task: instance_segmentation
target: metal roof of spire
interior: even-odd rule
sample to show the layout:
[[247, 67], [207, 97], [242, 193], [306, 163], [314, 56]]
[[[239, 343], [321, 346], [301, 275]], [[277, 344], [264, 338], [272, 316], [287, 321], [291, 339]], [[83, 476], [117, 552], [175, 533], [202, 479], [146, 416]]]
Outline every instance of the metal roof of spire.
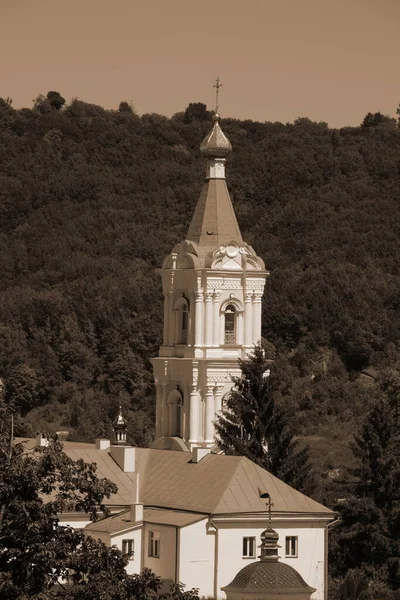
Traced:
[[[207, 159], [207, 176], [200, 195], [187, 235], [187, 239], [194, 242], [208, 252], [213, 252], [222, 245], [227, 245], [231, 242], [236, 242], [239, 246], [243, 245], [243, 241], [225, 180], [224, 164], [226, 158], [230, 153], [232, 149], [231, 143], [222, 130], [219, 121], [220, 117], [216, 111], [212, 128], [201, 143], [200, 150]], [[217, 91], [216, 98], [216, 109], [218, 108], [218, 91], [221, 86], [218, 77], [215, 86]]]

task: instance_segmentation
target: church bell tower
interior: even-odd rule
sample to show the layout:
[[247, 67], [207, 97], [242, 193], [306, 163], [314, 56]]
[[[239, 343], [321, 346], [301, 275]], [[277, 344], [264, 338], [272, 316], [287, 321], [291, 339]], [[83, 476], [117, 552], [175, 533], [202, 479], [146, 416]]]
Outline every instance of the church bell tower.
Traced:
[[185, 241], [178, 243], [165, 259], [161, 270], [164, 299], [164, 320], [163, 343], [153, 363], [156, 388], [156, 438], [153, 448], [187, 451], [199, 446], [210, 448], [214, 445], [214, 420], [232, 386], [231, 378], [240, 374], [238, 359], [244, 359], [261, 337], [261, 304], [267, 272], [262, 260], [242, 238], [225, 180], [225, 162], [232, 149], [228, 139], [221, 129], [219, 116], [216, 112], [211, 130], [201, 144], [200, 149], [206, 160], [206, 176]]

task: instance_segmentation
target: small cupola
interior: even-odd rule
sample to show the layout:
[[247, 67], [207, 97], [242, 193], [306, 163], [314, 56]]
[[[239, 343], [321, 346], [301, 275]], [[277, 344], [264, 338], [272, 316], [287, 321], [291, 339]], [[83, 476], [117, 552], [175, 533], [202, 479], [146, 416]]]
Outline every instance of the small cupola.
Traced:
[[261, 553], [258, 560], [247, 565], [239, 571], [230, 584], [221, 588], [226, 594], [227, 600], [310, 600], [311, 594], [317, 590], [307, 584], [300, 575], [292, 566], [279, 562], [278, 549], [278, 534], [271, 526], [271, 514], [272, 502], [269, 493], [265, 492], [259, 495], [263, 498], [267, 498], [268, 514], [268, 524], [267, 529], [261, 533]]
[[127, 422], [122, 414], [122, 408], [120, 404], [118, 415], [114, 421], [113, 424], [114, 443], [118, 445], [125, 445], [127, 438]]
[[213, 119], [214, 123], [210, 131], [203, 140], [200, 146], [201, 153], [208, 158], [226, 158], [231, 153], [232, 149], [231, 143], [222, 130], [219, 123], [220, 117], [218, 113], [215, 113]]

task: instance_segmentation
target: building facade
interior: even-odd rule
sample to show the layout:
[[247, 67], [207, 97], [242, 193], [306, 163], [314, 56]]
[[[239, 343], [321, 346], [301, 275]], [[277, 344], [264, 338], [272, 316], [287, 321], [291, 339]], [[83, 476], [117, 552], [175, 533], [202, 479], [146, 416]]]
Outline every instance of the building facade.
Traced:
[[232, 385], [231, 378], [240, 373], [238, 359], [243, 358], [261, 338], [261, 304], [267, 272], [262, 260], [242, 238], [225, 180], [225, 161], [231, 150], [231, 144], [220, 127], [219, 116], [215, 115], [212, 129], [199, 147], [206, 160], [206, 176], [186, 238], [165, 259], [161, 271], [164, 300], [164, 323], [163, 342], [158, 355], [153, 361], [156, 390], [156, 440], [153, 447], [161, 449], [188, 450], [198, 446], [210, 448], [214, 445], [214, 419]]

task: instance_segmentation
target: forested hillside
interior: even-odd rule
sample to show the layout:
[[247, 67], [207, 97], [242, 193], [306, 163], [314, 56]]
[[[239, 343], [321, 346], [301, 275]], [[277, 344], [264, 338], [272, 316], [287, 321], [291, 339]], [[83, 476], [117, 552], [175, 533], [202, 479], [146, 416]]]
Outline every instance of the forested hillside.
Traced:
[[[14, 110], [9, 101], [0, 100], [0, 375], [6, 382], [6, 393], [20, 415], [19, 433], [32, 434], [36, 430], [69, 430], [70, 439], [93, 440], [96, 436], [107, 435], [119, 401], [129, 417], [131, 439], [138, 444], [148, 444], [153, 436], [154, 396], [150, 358], [155, 355], [161, 340], [163, 310], [160, 278], [156, 271], [174, 244], [184, 238], [199, 194], [205, 168], [198, 147], [210, 124], [210, 115], [201, 104], [195, 104], [170, 119], [153, 113], [138, 117], [125, 102], [114, 112], [75, 99], [66, 107], [54, 94], [37, 100], [32, 109]], [[222, 126], [234, 149], [227, 168], [228, 185], [244, 239], [253, 245], [270, 270], [263, 305], [263, 335], [275, 346], [282, 373], [281, 398], [295, 407], [298, 432], [313, 444], [316, 469], [322, 473], [348, 464], [347, 440], [376, 392], [375, 378], [387, 368], [400, 368], [400, 130], [392, 119], [365, 119], [362, 127], [333, 130], [303, 117], [290, 125], [223, 119]]]

